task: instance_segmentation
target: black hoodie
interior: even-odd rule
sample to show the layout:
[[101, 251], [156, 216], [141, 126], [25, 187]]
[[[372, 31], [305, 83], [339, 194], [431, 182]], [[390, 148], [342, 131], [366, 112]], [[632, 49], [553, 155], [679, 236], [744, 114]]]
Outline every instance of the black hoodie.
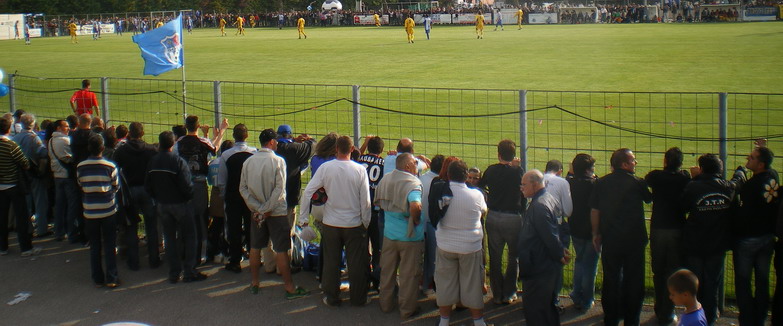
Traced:
[[129, 187], [140, 186], [144, 186], [145, 179], [148, 169], [149, 160], [157, 153], [153, 145], [148, 144], [142, 140], [134, 139], [128, 141], [115, 150], [113, 158], [117, 165], [122, 170]]

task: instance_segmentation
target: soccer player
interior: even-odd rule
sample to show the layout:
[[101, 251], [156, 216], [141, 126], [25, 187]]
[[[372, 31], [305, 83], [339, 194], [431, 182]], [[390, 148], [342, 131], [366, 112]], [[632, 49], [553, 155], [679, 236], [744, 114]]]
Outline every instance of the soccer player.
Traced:
[[280, 30], [282, 29], [285, 22], [285, 15], [282, 13], [281, 12], [278, 16], [278, 27]]
[[307, 38], [307, 36], [304, 31], [305, 25], [305, 21], [303, 17], [299, 17], [297, 21], [297, 26], [299, 38], [300, 39], [301, 39], [303, 35], [306, 40]]
[[407, 34], [407, 37], [408, 43], [414, 43], [414, 31], [415, 23], [412, 17], [408, 16], [404, 22], [404, 27]]
[[189, 34], [192, 34], [192, 30], [193, 24], [192, 17], [190, 16], [188, 16], [186, 22], [186, 26]]
[[226, 36], [225, 27], [227, 23], [226, 23], [225, 19], [221, 17], [220, 21], [219, 22], [219, 26], [221, 34], [221, 36]]
[[73, 94], [70, 100], [70, 104], [74, 113], [78, 116], [85, 114], [95, 115], [97, 117], [99, 116], [98, 103], [95, 93], [90, 90], [91, 85], [90, 80], [86, 79], [82, 81], [82, 89]]
[[16, 22], [14, 25], [14, 31], [15, 33], [14, 40], [20, 39], [20, 33], [19, 31], [20, 23], [21, 22], [17, 21]]
[[76, 24], [72, 21], [68, 26], [70, 37], [72, 43], [78, 43], [76, 32], [77, 28]]
[[30, 27], [27, 21], [25, 21], [24, 26], [24, 36], [26, 46], [31, 44], [30, 37]]
[[160, 21], [158, 21], [155, 27], [156, 29], [161, 27], [164, 26], [164, 22], [162, 18]]
[[502, 15], [501, 11], [498, 7], [497, 12], [497, 16], [495, 25], [495, 30], [496, 32], [499, 26], [502, 30], [504, 30], [503, 26]]
[[523, 18], [524, 17], [524, 13], [522, 9], [520, 8], [514, 15], [517, 19], [518, 30], [519, 28], [521, 31]]
[[245, 35], [244, 30], [244, 18], [240, 16], [239, 15], [236, 19], [236, 21], [234, 24], [237, 28], [237, 32], [234, 34], [237, 35]]
[[255, 28], [256, 24], [255, 15], [250, 15], [249, 19], [249, 23], [251, 27], [251, 28]]
[[477, 37], [477, 39], [483, 39], [484, 19], [482, 12], [478, 12], [475, 18], [475, 25]]
[[379, 15], [376, 13], [375, 12], [373, 16], [376, 28], [381, 26], [381, 23]]
[[424, 15], [424, 27], [426, 35], [428, 40], [430, 39], [430, 34], [432, 23], [432, 21], [429, 15]]
[[99, 32], [100, 28], [98, 21], [96, 20], [97, 21], [93, 21], [93, 40], [97, 40], [99, 36]]

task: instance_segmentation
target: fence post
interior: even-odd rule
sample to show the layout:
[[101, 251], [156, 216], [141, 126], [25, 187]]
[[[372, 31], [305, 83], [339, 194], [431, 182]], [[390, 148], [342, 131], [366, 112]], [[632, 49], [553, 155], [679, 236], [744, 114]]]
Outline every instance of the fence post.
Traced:
[[16, 110], [15, 89], [15, 74], [11, 74], [8, 76], [9, 100], [9, 108], [11, 113], [15, 112]]
[[101, 77], [101, 95], [102, 93], [101, 100], [101, 114], [103, 118], [105, 125], [109, 125], [110, 120], [109, 97], [108, 93], [109, 89], [108, 85], [109, 83], [109, 77]]
[[353, 85], [352, 88], [353, 110], [353, 122], [354, 144], [359, 146], [361, 138], [361, 123], [360, 104], [359, 106], [360, 100], [360, 85]]
[[[728, 151], [727, 147], [728, 131], [728, 98], [727, 93], [723, 92], [719, 94], [719, 154], [721, 159], [724, 163], [724, 167], [728, 164]], [[725, 178], [727, 173], [725, 168], [723, 170], [723, 177]]]
[[519, 157], [521, 161], [521, 167], [527, 172], [528, 161], [527, 150], [528, 146], [527, 141], [527, 100], [526, 96], [527, 94], [527, 90], [519, 90], [519, 124], [520, 142], [518, 147], [519, 149]]
[[213, 88], [214, 110], [214, 118], [215, 120], [214, 125], [217, 129], [221, 125], [222, 117], [222, 100], [221, 85], [221, 81], [213, 81]]

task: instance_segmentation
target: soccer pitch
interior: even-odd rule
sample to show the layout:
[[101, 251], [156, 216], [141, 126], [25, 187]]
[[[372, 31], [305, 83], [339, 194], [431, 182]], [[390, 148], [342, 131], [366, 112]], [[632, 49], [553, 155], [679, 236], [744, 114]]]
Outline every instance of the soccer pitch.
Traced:
[[[403, 27], [307, 27], [308, 39], [298, 40], [296, 28], [248, 28], [245, 36], [234, 36], [235, 29], [227, 29], [228, 36], [221, 37], [217, 28], [198, 29], [184, 37], [187, 77], [191, 80], [255, 81], [284, 83], [509, 89], [623, 91], [783, 92], [783, 69], [779, 59], [783, 51], [783, 22], [719, 24], [526, 25], [520, 31], [513, 25], [506, 25], [504, 31], [494, 31], [494, 26], [486, 26], [484, 40], [477, 40], [472, 26], [434, 26], [431, 40], [427, 40], [422, 27], [417, 25], [415, 44], [407, 44]], [[0, 41], [0, 67], [10, 73], [47, 77], [105, 76], [114, 77], [142, 77], [142, 60], [129, 32], [121, 36], [104, 34], [100, 40], [94, 42], [90, 36], [79, 36], [79, 44], [70, 44], [68, 37], [33, 39], [32, 46], [25, 46], [23, 41]], [[179, 71], [165, 73], [159, 78], [180, 79]]]

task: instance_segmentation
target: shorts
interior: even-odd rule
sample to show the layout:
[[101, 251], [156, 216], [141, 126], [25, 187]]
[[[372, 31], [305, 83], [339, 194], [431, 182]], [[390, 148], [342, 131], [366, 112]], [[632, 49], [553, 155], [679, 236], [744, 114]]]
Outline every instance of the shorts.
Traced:
[[473, 309], [482, 309], [484, 304], [483, 299], [482, 287], [484, 278], [484, 270], [482, 267], [482, 262], [483, 254], [481, 250], [467, 254], [460, 254], [448, 252], [437, 248], [436, 254], [435, 273], [434, 277], [437, 290], [437, 297], [436, 302], [438, 306], [449, 306], [460, 302], [466, 307]]
[[258, 223], [251, 221], [250, 236], [251, 240], [250, 245], [251, 249], [264, 249], [270, 241], [272, 242], [272, 250], [279, 253], [288, 251], [291, 247], [291, 225], [289, 224], [287, 216], [273, 216], [265, 219], [259, 228]]

